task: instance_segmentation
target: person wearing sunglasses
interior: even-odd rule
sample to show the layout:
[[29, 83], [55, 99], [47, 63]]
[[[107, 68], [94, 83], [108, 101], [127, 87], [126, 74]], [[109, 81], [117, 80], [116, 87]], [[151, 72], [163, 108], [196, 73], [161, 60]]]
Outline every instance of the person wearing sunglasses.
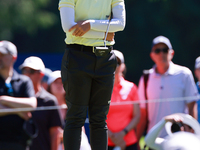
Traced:
[[[159, 37], [154, 38], [152, 44], [150, 55], [150, 57], [155, 64], [151, 69], [147, 71], [148, 78], [145, 82], [144, 74], [140, 79], [138, 89], [139, 98], [141, 101], [140, 108], [141, 106], [141, 119], [139, 124], [137, 128], [137, 136], [140, 137], [144, 133], [144, 129], [147, 124], [147, 132], [165, 116], [175, 113], [184, 113], [188, 112], [191, 116], [197, 119], [197, 115], [196, 102], [198, 99], [198, 93], [197, 89], [195, 85], [194, 78], [191, 71], [186, 67], [178, 65], [173, 63], [172, 60], [174, 56], [174, 51], [171, 44], [170, 40], [166, 37], [162, 36], [157, 36]], [[164, 138], [167, 134], [164, 128], [159, 134], [159, 137]], [[148, 104], [144, 103], [144, 99], [150, 102]], [[186, 97], [190, 97], [189, 99], [185, 99]], [[175, 100], [179, 97], [179, 101]], [[160, 100], [155, 102], [154, 100]], [[144, 84], [146, 81], [146, 86]], [[166, 99], [171, 99], [170, 101]]]
[[[38, 129], [38, 137], [34, 138], [30, 147], [30, 150], [58, 150], [59, 146], [60, 137], [60, 132], [62, 124], [62, 123], [60, 115], [60, 114], [58, 109], [53, 110], [49, 110], [37, 111], [32, 112], [33, 121], [34, 121]], [[58, 104], [57, 98], [45, 90], [42, 86], [41, 82], [44, 76], [45, 68], [45, 66], [42, 60], [38, 57], [34, 56], [29, 56], [31, 57], [26, 58], [22, 64], [19, 67], [24, 75], [28, 76], [32, 81], [35, 90], [35, 94], [37, 99], [37, 107], [53, 106], [57, 106]]]
[[21, 109], [26, 108], [31, 109], [36, 108], [37, 102], [35, 96], [33, 85], [31, 81], [28, 77], [18, 74], [13, 67], [16, 61], [17, 57], [17, 48], [14, 44], [9, 41], [0, 41], [0, 112], [0, 150], [25, 150], [29, 146], [27, 142], [30, 140], [26, 133], [27, 133], [23, 128], [25, 123], [32, 117], [30, 111], [23, 111], [19, 112], [19, 111], [13, 112], [10, 110], [4, 113], [4, 110], [9, 109], [13, 110], [17, 108]]

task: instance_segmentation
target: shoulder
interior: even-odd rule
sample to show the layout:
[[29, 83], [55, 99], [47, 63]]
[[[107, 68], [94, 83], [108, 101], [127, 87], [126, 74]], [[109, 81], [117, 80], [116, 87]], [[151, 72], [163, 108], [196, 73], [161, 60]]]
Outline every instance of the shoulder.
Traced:
[[123, 82], [123, 86], [124, 85], [128, 88], [137, 89], [137, 85], [134, 83], [130, 81], [126, 80], [124, 80]]
[[191, 70], [188, 68], [187, 67], [175, 64], [173, 64], [173, 67], [176, 74], [179, 74], [188, 75], [192, 74]]
[[40, 96], [39, 94], [38, 98], [41, 99], [46, 103], [48, 103], [52, 105], [57, 105], [57, 100], [55, 96], [48, 92], [44, 89], [43, 88], [40, 92]]
[[18, 86], [20, 84], [32, 84], [32, 83], [31, 79], [27, 76], [20, 74], [15, 71], [14, 70], [12, 78], [12, 82], [17, 82]]

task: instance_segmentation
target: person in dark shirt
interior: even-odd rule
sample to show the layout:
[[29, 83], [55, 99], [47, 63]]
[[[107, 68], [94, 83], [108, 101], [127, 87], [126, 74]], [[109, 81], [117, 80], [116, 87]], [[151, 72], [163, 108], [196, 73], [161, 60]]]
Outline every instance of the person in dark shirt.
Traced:
[[[54, 110], [50, 110], [36, 111], [32, 112], [33, 120], [36, 124], [39, 132], [37, 137], [33, 139], [32, 145], [30, 146], [30, 150], [58, 150], [60, 138], [59, 137], [61, 133], [61, 118], [58, 110]], [[44, 89], [41, 84], [42, 79], [44, 75], [44, 73], [45, 67], [43, 61], [38, 57], [32, 56], [25, 59], [22, 65], [18, 67], [22, 70], [22, 74], [27, 75], [32, 80], [37, 100], [37, 107], [46, 106], [57, 106], [57, 101], [56, 97], [51, 94]]]
[[1, 112], [5, 109], [16, 108], [35, 108], [37, 103], [35, 96], [33, 85], [30, 79], [23, 75], [18, 74], [13, 68], [13, 66], [17, 58], [17, 50], [16, 46], [12, 43], [8, 41], [0, 41], [0, 112], [0, 150], [24, 150], [27, 148], [28, 140], [26, 132], [23, 127], [24, 127], [25, 122], [31, 118], [31, 113], [22, 111], [20, 112]]

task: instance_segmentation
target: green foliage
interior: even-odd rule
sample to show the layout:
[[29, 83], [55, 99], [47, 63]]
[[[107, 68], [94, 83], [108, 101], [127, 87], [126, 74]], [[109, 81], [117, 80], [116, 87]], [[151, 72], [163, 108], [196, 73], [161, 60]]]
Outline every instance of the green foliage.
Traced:
[[38, 29], [43, 28], [43, 29], [52, 27], [57, 21], [58, 23], [58, 16], [57, 16], [52, 12], [47, 10], [48, 7], [51, 2], [50, 0], [0, 0], [0, 38], [3, 39], [12, 39], [15, 33], [24, 32], [30, 34], [28, 35], [33, 35], [37, 33]]

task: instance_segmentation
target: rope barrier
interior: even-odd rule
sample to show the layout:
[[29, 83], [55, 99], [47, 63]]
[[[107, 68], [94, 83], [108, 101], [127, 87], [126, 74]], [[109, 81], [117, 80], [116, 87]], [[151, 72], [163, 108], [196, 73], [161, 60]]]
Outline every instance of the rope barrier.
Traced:
[[[109, 105], [127, 105], [131, 104], [146, 103], [164, 102], [173, 101], [181, 101], [196, 100], [200, 99], [200, 95], [196, 95], [198, 96], [183, 97], [171, 98], [155, 99], [143, 100], [132, 101], [118, 102], [113, 102]], [[68, 107], [65, 105], [61, 105], [63, 106], [45, 106], [34, 108], [12, 108], [4, 109], [0, 109], [0, 113], [13, 112], [20, 112], [35, 111], [52, 110], [61, 109], [65, 109]]]

